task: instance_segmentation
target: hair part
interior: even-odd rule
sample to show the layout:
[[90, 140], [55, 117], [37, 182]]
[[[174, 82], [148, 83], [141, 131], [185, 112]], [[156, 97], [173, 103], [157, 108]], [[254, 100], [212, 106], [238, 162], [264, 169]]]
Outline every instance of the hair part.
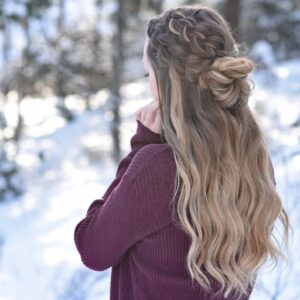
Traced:
[[208, 290], [210, 286], [209, 276], [220, 284], [219, 294], [225, 291], [225, 298], [235, 291], [241, 295], [247, 295], [254, 285], [259, 269], [265, 262], [269, 254], [276, 264], [279, 256], [286, 258], [280, 248], [272, 242], [274, 222], [279, 218], [284, 227], [284, 238], [287, 247], [288, 239], [289, 219], [276, 190], [274, 172], [265, 137], [248, 105], [248, 99], [251, 92], [251, 83], [247, 76], [256, 67], [248, 57], [240, 57], [238, 47], [232, 35], [229, 25], [217, 11], [200, 5], [184, 5], [168, 10], [152, 19], [148, 23], [147, 34], [149, 38], [147, 54], [155, 72], [159, 92], [163, 135], [173, 151], [177, 169], [173, 201], [177, 208], [174, 212], [180, 226], [191, 238], [191, 243], [187, 257], [187, 267], [192, 279]]

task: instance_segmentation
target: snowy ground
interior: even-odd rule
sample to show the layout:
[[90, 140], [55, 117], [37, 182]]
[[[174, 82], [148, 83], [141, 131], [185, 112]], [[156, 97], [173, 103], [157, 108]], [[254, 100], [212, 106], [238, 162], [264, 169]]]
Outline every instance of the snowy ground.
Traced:
[[[109, 134], [108, 122], [111, 116], [105, 109], [89, 112], [80, 113], [75, 100], [70, 97], [69, 102], [79, 111], [76, 121], [66, 126], [51, 110], [52, 100], [34, 101], [28, 100], [22, 109], [25, 115], [38, 110], [37, 116], [49, 114], [46, 121], [37, 120], [28, 131], [21, 144], [21, 154], [17, 161], [23, 166], [22, 173], [27, 192], [19, 198], [0, 205], [0, 300], [67, 300], [83, 299], [90, 300], [109, 299], [110, 269], [103, 272], [95, 272], [83, 266], [73, 241], [73, 231], [79, 220], [84, 217], [87, 208], [92, 201], [102, 195], [115, 175], [117, 165], [110, 159], [109, 152], [111, 140]], [[300, 208], [297, 201], [300, 195], [300, 97], [300, 59], [277, 65], [268, 75], [256, 73], [254, 77], [256, 89], [249, 103], [258, 113], [263, 126], [266, 130], [274, 164], [277, 187], [295, 229], [295, 240], [291, 252], [291, 264], [285, 270], [283, 264], [279, 264], [274, 270], [267, 270], [261, 273], [258, 288], [254, 290], [251, 299], [260, 300], [276, 299], [289, 300], [300, 299], [299, 275], [300, 269], [299, 251], [295, 249], [299, 241], [299, 218]], [[124, 156], [129, 150], [129, 140], [135, 131], [136, 124], [133, 113], [140, 107], [151, 101], [146, 84], [142, 81], [129, 84], [123, 87], [124, 100], [121, 113], [123, 118], [122, 137], [122, 147]], [[44, 158], [43, 162], [36, 156], [40, 152]]]

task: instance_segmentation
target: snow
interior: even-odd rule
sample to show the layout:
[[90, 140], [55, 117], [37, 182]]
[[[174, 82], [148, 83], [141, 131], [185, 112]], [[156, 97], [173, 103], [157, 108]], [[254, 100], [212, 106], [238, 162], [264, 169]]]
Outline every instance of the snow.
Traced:
[[8, 1], [4, 2], [4, 8], [3, 6], [4, 14], [6, 15], [10, 15], [14, 14], [20, 17], [24, 17], [26, 15], [26, 11], [25, 6], [21, 3], [16, 2], [18, 1]]
[[[112, 140], [109, 134], [109, 123], [111, 116], [104, 101], [105, 97], [94, 101], [103, 104], [103, 108], [84, 112], [80, 103], [74, 97], [70, 97], [69, 102], [77, 116], [75, 121], [68, 124], [58, 121], [53, 99], [27, 99], [24, 103], [21, 111], [25, 120], [31, 127], [21, 141], [18, 159], [26, 192], [18, 198], [14, 198], [0, 205], [0, 300], [21, 300], [109, 299], [110, 269], [103, 272], [96, 272], [84, 267], [74, 244], [73, 235], [75, 225], [83, 218], [90, 203], [103, 194], [114, 177], [117, 167], [110, 157], [110, 152]], [[251, 96], [249, 105], [256, 110], [267, 134], [274, 165], [278, 191], [295, 227], [300, 226], [298, 218], [300, 208], [297, 202], [300, 195], [299, 183], [300, 159], [299, 133], [300, 110], [299, 95], [300, 59], [277, 64], [268, 71], [258, 71], [253, 76], [256, 86], [255, 93]], [[300, 265], [296, 247], [299, 243], [299, 232], [295, 231], [295, 240], [291, 253], [291, 264], [286, 270], [281, 262], [274, 270], [261, 271], [258, 285], [250, 299], [260, 300], [273, 299], [274, 294], [278, 292], [278, 299], [291, 300], [300, 298], [300, 291], [296, 278]], [[123, 157], [129, 150], [129, 139], [134, 134], [136, 127], [134, 112], [139, 108], [152, 100], [148, 91], [148, 84], [143, 81], [137, 81], [121, 87], [124, 98], [121, 108], [122, 124], [121, 132]], [[29, 118], [33, 109], [39, 110], [34, 120]], [[79, 104], [76, 112], [76, 100]], [[298, 120], [298, 126], [293, 126]]]
[[263, 40], [257, 40], [253, 45], [251, 49], [250, 55], [254, 58], [258, 59], [266, 65], [269, 66], [275, 63], [275, 56], [272, 47], [267, 41]]

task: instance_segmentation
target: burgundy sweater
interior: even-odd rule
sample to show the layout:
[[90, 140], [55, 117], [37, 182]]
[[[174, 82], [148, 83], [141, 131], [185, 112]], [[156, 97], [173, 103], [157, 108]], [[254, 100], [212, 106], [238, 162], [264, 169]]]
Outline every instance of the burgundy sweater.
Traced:
[[[176, 167], [172, 150], [161, 135], [152, 131], [136, 119], [137, 123], [136, 133], [130, 139], [131, 149], [129, 154], [119, 162], [115, 178], [109, 186], [102, 197], [93, 201], [90, 205], [85, 216], [76, 226], [74, 232], [74, 238], [75, 244], [84, 265], [93, 270], [100, 272], [112, 266], [110, 293], [110, 300], [214, 300], [226, 299], [222, 296], [212, 298], [212, 294], [205, 291], [196, 281], [192, 282], [186, 266], [186, 259], [191, 239], [180, 229], [176, 215], [171, 202], [173, 192]], [[221, 286], [208, 275], [214, 292]], [[229, 300], [238, 299], [230, 292]], [[250, 286], [249, 293], [253, 292]], [[246, 296], [243, 300], [250, 299]]]

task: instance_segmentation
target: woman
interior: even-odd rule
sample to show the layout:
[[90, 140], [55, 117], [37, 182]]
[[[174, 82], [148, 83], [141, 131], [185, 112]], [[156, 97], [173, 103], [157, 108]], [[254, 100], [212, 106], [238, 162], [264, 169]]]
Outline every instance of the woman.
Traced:
[[228, 25], [216, 11], [199, 5], [174, 7], [154, 18], [148, 23], [143, 59], [154, 101], [136, 112], [137, 130], [130, 142], [132, 150], [119, 164], [115, 178], [101, 199], [96, 199], [89, 207], [85, 218], [78, 223], [74, 233], [75, 243], [84, 264], [91, 269], [99, 271], [112, 267], [110, 299], [151, 299], [155, 300], [166, 299], [178, 300], [201, 299], [249, 299], [259, 270], [269, 255], [277, 262], [278, 256], [286, 258], [271, 240], [274, 224], [278, 217], [284, 226], [284, 237], [287, 244], [289, 220], [276, 189], [272, 165], [265, 138], [248, 106], [250, 87], [247, 77], [255, 65], [248, 58], [239, 56], [239, 52]]

